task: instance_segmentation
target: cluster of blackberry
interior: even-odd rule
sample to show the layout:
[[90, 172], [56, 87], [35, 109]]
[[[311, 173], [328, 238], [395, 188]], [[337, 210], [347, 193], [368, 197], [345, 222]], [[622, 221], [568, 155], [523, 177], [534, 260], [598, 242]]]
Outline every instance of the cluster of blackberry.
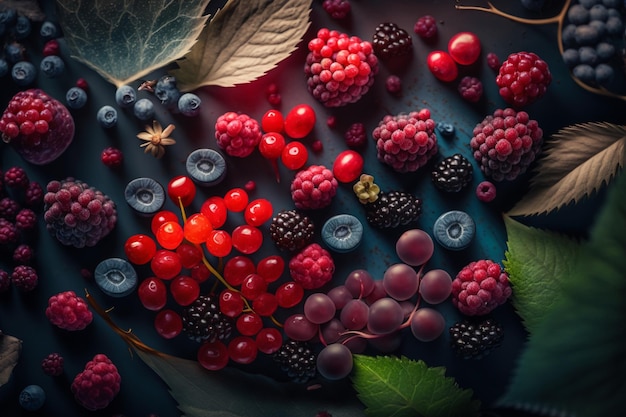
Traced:
[[273, 354], [273, 359], [293, 382], [302, 383], [306, 383], [317, 374], [316, 360], [317, 356], [308, 342], [292, 340], [285, 340], [278, 351]]
[[[34, 265], [33, 232], [37, 225], [38, 216], [37, 212], [41, 210], [43, 198], [43, 188], [35, 181], [31, 181], [23, 168], [14, 166], [0, 173], [0, 250], [3, 254], [3, 259], [10, 259], [12, 263], [12, 272], [0, 268], [0, 293], [9, 290], [11, 284], [23, 291], [30, 291], [36, 288], [38, 283], [38, 275]], [[5, 258], [4, 253], [8, 254]]]
[[273, 218], [270, 224], [269, 229], [270, 236], [278, 248], [282, 250], [293, 251], [302, 249], [312, 242], [315, 232], [315, 228], [314, 224], [310, 218], [296, 210], [280, 210]]
[[477, 320], [473, 320], [465, 319], [453, 324], [449, 330], [451, 346], [456, 354], [464, 359], [480, 359], [487, 355], [494, 349], [499, 347], [504, 337], [504, 332], [500, 324], [490, 317]]
[[193, 303], [184, 309], [182, 314], [183, 330], [189, 338], [198, 342], [224, 340], [228, 339], [231, 335], [234, 325], [233, 319], [227, 316], [221, 312], [217, 299], [210, 295], [200, 295]]

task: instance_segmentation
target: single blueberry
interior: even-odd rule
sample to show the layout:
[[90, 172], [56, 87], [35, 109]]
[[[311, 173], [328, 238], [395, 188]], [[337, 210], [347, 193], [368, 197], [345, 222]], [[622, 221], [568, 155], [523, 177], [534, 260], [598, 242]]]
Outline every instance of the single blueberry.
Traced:
[[96, 267], [94, 271], [94, 280], [103, 293], [112, 297], [123, 297], [133, 292], [138, 284], [138, 277], [136, 272], [132, 265], [127, 260], [120, 258], [109, 258], [100, 262]]
[[578, 64], [579, 64], [579, 57], [578, 50], [574, 48], [567, 48], [563, 53], [562, 57], [564, 62], [568, 67], [572, 68]]
[[14, 64], [11, 72], [13, 81], [19, 86], [26, 86], [33, 83], [36, 79], [37, 73], [36, 67], [30, 62], [26, 61], [21, 61]]
[[12, 9], [10, 8], [4, 10], [0, 12], [0, 23], [4, 23], [8, 26], [14, 25], [17, 19], [17, 13], [16, 9]]
[[218, 152], [212, 149], [196, 149], [188, 155], [186, 162], [186, 168], [187, 172], [192, 179], [199, 184], [205, 186], [210, 186], [218, 184], [225, 177], [226, 171], [226, 163], [224, 157]]
[[606, 7], [604, 5], [600, 4], [595, 4], [589, 11], [590, 19], [593, 20], [602, 21], [606, 21], [608, 18], [608, 11]]
[[155, 96], [160, 100], [162, 104], [168, 108], [177, 108], [179, 98], [181, 94], [176, 85], [176, 81], [175, 77], [171, 76], [163, 76], [158, 80], [156, 85], [154, 91]]
[[453, 137], [455, 133], [455, 128], [453, 124], [445, 122], [438, 122], [436, 126], [437, 129], [441, 135], [447, 138]]
[[7, 61], [4, 58], [0, 58], [0, 77], [3, 77], [9, 73], [9, 65]]
[[66, 96], [66, 102], [68, 107], [72, 109], [78, 109], [83, 108], [87, 101], [87, 95], [86, 91], [81, 88], [77, 87], [72, 87], [67, 91]]
[[116, 125], [117, 121], [117, 110], [113, 107], [109, 105], [104, 105], [98, 110], [97, 115], [97, 120], [102, 127], [106, 128], [110, 128]]
[[123, 85], [118, 87], [115, 94], [115, 100], [118, 105], [123, 108], [128, 108], [135, 105], [134, 104], [137, 98], [136, 96], [136, 92], [134, 88], [128, 85]]
[[577, 26], [573, 24], [568, 24], [563, 28], [562, 35], [562, 41], [565, 47], [569, 47], [576, 46], [575, 36], [576, 28]]
[[324, 243], [332, 250], [339, 253], [343, 253], [351, 251], [357, 248], [362, 240], [363, 236], [363, 227], [361, 222], [355, 216], [348, 214], [340, 214], [332, 217], [327, 220], [322, 227], [321, 236]]
[[433, 235], [436, 241], [444, 248], [452, 250], [461, 250], [467, 248], [473, 239], [475, 234], [476, 228], [474, 220], [465, 212], [458, 210], [453, 210], [443, 213], [435, 222], [433, 228]]
[[200, 110], [201, 103], [201, 99], [195, 94], [191, 93], [186, 93], [181, 95], [178, 101], [178, 110], [185, 116], [193, 117], [199, 114]]
[[138, 213], [145, 216], [150, 216], [159, 211], [163, 206], [165, 202], [165, 191], [162, 185], [154, 179], [145, 177], [140, 177], [130, 181], [127, 185], [124, 193], [125, 199], [129, 206]]
[[614, 56], [616, 51], [614, 45], [610, 43], [606, 42], [601, 42], [596, 45], [596, 52], [599, 60], [604, 61], [609, 61]]
[[578, 49], [580, 64], [587, 64], [593, 66], [597, 65], [598, 59], [596, 49], [590, 46], [583, 46]]
[[50, 21], [44, 21], [41, 26], [40, 29], [40, 35], [45, 41], [53, 39], [58, 37], [59, 35], [59, 31], [56, 24]]
[[595, 71], [593, 67], [589, 65], [585, 64], [579, 64], [573, 68], [572, 72], [574, 76], [584, 83], [589, 84], [593, 84], [595, 80]]
[[150, 119], [154, 117], [155, 111], [153, 102], [147, 98], [143, 98], [138, 100], [134, 103], [133, 112], [136, 118], [140, 120], [145, 121]]
[[610, 65], [602, 63], [595, 67], [595, 80], [600, 86], [605, 86], [613, 81], [614, 77], [614, 69]]
[[599, 34], [596, 28], [590, 25], [580, 25], [576, 28], [575, 35], [575, 41], [580, 45], [594, 45], [598, 42], [599, 38]]
[[19, 403], [22, 408], [28, 411], [35, 411], [40, 409], [44, 404], [46, 397], [45, 392], [41, 386], [37, 385], [28, 385], [20, 392], [19, 399]]
[[32, 24], [30, 19], [25, 16], [19, 15], [14, 28], [14, 32], [16, 39], [23, 39], [29, 36], [31, 32], [32, 28]]
[[567, 15], [569, 22], [576, 25], [586, 24], [589, 20], [589, 12], [586, 8], [579, 4], [575, 4], [571, 6], [568, 10]]
[[65, 68], [65, 64], [62, 58], [58, 56], [54, 55], [50, 55], [43, 58], [40, 64], [40, 69], [43, 74], [50, 78], [58, 77], [64, 72]]
[[606, 26], [608, 34], [617, 36], [622, 35], [624, 28], [623, 22], [621, 18], [619, 17], [615, 17], [611, 16], [613, 17], [609, 17], [606, 23]]
[[598, 39], [602, 39], [606, 34], [607, 31], [605, 22], [597, 20], [592, 20], [588, 25], [596, 30], [598, 35]]
[[10, 42], [5, 47], [5, 58], [9, 63], [14, 64], [21, 61], [25, 60], [26, 55], [25, 51], [26, 51], [25, 47], [21, 44], [17, 42]]

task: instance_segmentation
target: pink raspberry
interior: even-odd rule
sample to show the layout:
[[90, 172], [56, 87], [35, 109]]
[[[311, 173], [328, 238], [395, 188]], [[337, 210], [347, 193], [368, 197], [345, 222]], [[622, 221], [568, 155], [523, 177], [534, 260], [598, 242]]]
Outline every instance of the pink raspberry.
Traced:
[[297, 209], [318, 209], [326, 207], [331, 204], [332, 200], [336, 193], [338, 187], [338, 183], [331, 170], [322, 165], [312, 165], [307, 168], [297, 172], [291, 184], [291, 196]]
[[289, 261], [289, 268], [292, 279], [296, 282], [302, 285], [303, 289], [316, 289], [321, 287], [332, 279], [335, 268], [334, 262], [330, 253], [316, 243], [311, 243], [303, 249]]
[[11, 221], [15, 220], [16, 215], [20, 209], [19, 203], [10, 197], [3, 197], [0, 201], [0, 217], [5, 219]]
[[374, 78], [379, 69], [378, 60], [374, 53], [372, 44], [357, 37], [326, 28], [322, 28], [317, 32], [317, 36], [308, 43], [309, 52], [307, 56], [304, 71], [307, 78], [307, 86], [310, 93], [326, 107], [339, 107], [357, 101], [368, 92], [374, 82]]
[[459, 272], [452, 283], [452, 303], [464, 314], [470, 316], [475, 316], [484, 315], [492, 311], [497, 307], [505, 303], [510, 296], [512, 292], [509, 282], [508, 274], [503, 270], [499, 264], [489, 260], [479, 260], [470, 263]]
[[36, 271], [33, 267], [25, 265], [17, 265], [13, 270], [11, 276], [11, 280], [14, 286], [24, 292], [29, 292], [34, 290], [38, 285], [38, 275]]
[[351, 125], [345, 133], [344, 136], [347, 146], [351, 148], [361, 148], [366, 145], [367, 137], [365, 127], [363, 123], [357, 122]]
[[14, 188], [26, 188], [29, 183], [29, 179], [27, 174], [25, 170], [20, 167], [15, 166], [10, 168], [4, 172], [4, 184], [9, 187]]
[[15, 225], [18, 230], [21, 231], [31, 230], [35, 228], [37, 221], [37, 216], [35, 212], [31, 209], [27, 208], [22, 208], [17, 214], [15, 218]]
[[14, 249], [12, 257], [13, 261], [19, 264], [29, 264], [33, 260], [34, 256], [32, 247], [27, 244], [20, 244]]
[[228, 155], [236, 157], [245, 157], [251, 154], [260, 142], [262, 135], [260, 126], [258, 122], [246, 114], [240, 114], [233, 112], [227, 112], [217, 118], [215, 125], [215, 136], [218, 146], [225, 151]]
[[60, 354], [56, 353], [50, 353], [42, 360], [41, 365], [43, 371], [46, 375], [53, 376], [60, 376], [63, 372], [64, 358]]
[[437, 137], [435, 131], [436, 124], [430, 117], [430, 112], [427, 108], [407, 114], [387, 115], [382, 119], [372, 133], [377, 149], [377, 156], [380, 161], [390, 166], [397, 172], [413, 172], [426, 164], [438, 151]]
[[499, 57], [494, 52], [490, 52], [486, 55], [486, 59], [488, 67], [492, 70], [496, 72], [498, 72], [501, 64], [500, 61]]
[[51, 296], [48, 301], [48, 306], [45, 311], [45, 313], [50, 322], [62, 329], [71, 331], [82, 330], [93, 321], [93, 315], [84, 299], [76, 295], [75, 292], [70, 290]]
[[466, 100], [473, 103], [478, 102], [482, 98], [483, 92], [483, 87], [482, 83], [478, 78], [470, 76], [464, 76], [461, 80], [458, 86], [458, 90], [461, 96]]
[[347, 0], [323, 0], [322, 6], [328, 15], [334, 19], [344, 19], [349, 15], [351, 8], [350, 2]]
[[507, 59], [503, 62], [496, 77], [496, 83], [499, 88], [499, 92], [502, 98], [510, 105], [520, 108], [533, 102], [544, 95], [552, 79], [548, 64], [537, 55], [531, 52], [517, 52], [509, 55]]
[[37, 208], [42, 205], [44, 192], [42, 186], [38, 182], [34, 181], [30, 181], [25, 191], [24, 202], [28, 207]]
[[414, 32], [421, 38], [427, 41], [434, 39], [438, 33], [436, 21], [434, 17], [430, 15], [426, 15], [419, 18], [416, 22], [414, 26]]
[[17, 228], [13, 223], [6, 219], [0, 217], [0, 246], [10, 244], [16, 243], [19, 237]]
[[494, 200], [496, 196], [497, 191], [495, 185], [489, 181], [483, 181], [479, 183], [476, 189], [476, 195], [479, 200], [483, 202], [490, 202]]
[[113, 147], [107, 147], [101, 151], [101, 160], [104, 165], [110, 168], [116, 168], [122, 165], [123, 161], [123, 154], [121, 150], [117, 148]]
[[117, 368], [109, 358], [103, 354], [96, 354], [93, 359], [86, 364], [84, 371], [76, 375], [71, 385], [71, 390], [79, 404], [90, 410], [99, 410], [107, 407], [120, 391], [121, 377]]

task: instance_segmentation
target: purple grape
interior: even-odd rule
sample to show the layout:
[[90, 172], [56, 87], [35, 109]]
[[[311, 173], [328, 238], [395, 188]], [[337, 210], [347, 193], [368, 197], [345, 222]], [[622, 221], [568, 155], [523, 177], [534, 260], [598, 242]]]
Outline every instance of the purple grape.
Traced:
[[376, 301], [370, 305], [367, 327], [370, 332], [376, 334], [388, 334], [393, 332], [399, 328], [404, 319], [404, 313], [402, 308], [397, 301], [389, 297], [385, 297]]
[[318, 325], [308, 320], [304, 314], [296, 313], [287, 318], [284, 323], [284, 332], [288, 338], [298, 341], [309, 341], [317, 334], [319, 327]]
[[396, 243], [396, 252], [401, 261], [412, 266], [417, 266], [425, 264], [432, 256], [434, 249], [434, 244], [432, 239], [428, 233], [420, 229], [411, 229], [404, 232], [399, 238]]
[[413, 315], [410, 325], [411, 331], [416, 339], [423, 342], [427, 342], [435, 340], [443, 333], [445, 326], [445, 320], [441, 313], [431, 308], [423, 307], [417, 310]]
[[369, 312], [368, 314], [369, 307], [361, 299], [353, 299], [347, 303], [341, 311], [340, 316], [340, 320], [346, 329], [353, 330], [361, 330], [367, 325]]
[[449, 273], [441, 269], [435, 269], [429, 271], [421, 277], [419, 292], [423, 300], [431, 304], [438, 304], [446, 300], [451, 293], [452, 283], [452, 279]]
[[336, 310], [341, 310], [348, 302], [354, 298], [348, 289], [345, 285], [340, 285], [335, 287], [328, 291], [327, 295], [331, 298], [335, 306]]
[[328, 345], [321, 350], [317, 358], [317, 368], [319, 373], [324, 377], [331, 380], [337, 380], [345, 378], [352, 371], [353, 365], [353, 358], [352, 353], [349, 348], [339, 343], [334, 343]]
[[417, 293], [419, 285], [419, 278], [415, 270], [409, 265], [402, 263], [397, 263], [388, 267], [383, 276], [383, 286], [389, 296], [399, 301], [407, 300]]
[[334, 317], [336, 310], [333, 300], [327, 295], [323, 293], [313, 293], [306, 298], [304, 305], [304, 314], [309, 321], [315, 324], [322, 324], [328, 322]]
[[350, 292], [354, 298], [362, 298], [367, 297], [374, 287], [374, 279], [368, 271], [362, 269], [358, 269], [351, 272], [347, 277], [344, 284]]
[[346, 329], [338, 318], [334, 318], [329, 321], [321, 326], [321, 335], [323, 339], [327, 344], [334, 343], [342, 339], [342, 333], [346, 331]]

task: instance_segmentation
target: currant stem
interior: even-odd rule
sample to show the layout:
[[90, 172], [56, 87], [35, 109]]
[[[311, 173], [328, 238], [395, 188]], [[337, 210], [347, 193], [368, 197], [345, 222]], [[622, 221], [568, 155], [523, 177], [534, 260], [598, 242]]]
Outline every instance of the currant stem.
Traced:
[[[491, 2], [487, 2], [488, 7], [476, 6], [467, 6], [456, 4], [455, 7], [458, 10], [469, 10], [480, 11], [497, 15], [519, 23], [540, 25], [541, 24], [559, 23], [562, 22], [571, 1], [572, 0], [566, 0], [561, 12], [555, 16], [542, 19], [535, 19], [521, 18], [502, 11], [494, 6]], [[459, 3], [459, 0], [456, 1]]]

